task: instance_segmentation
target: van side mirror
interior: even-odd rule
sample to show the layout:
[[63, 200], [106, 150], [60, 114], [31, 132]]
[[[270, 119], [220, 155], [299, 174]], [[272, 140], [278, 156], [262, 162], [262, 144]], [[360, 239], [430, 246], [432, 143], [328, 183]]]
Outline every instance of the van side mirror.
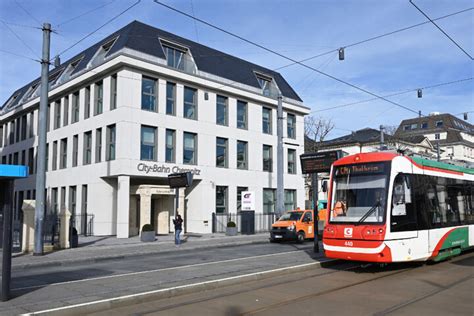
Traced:
[[328, 190], [327, 185], [327, 181], [322, 181], [321, 187], [322, 185], [322, 190], [323, 192], [327, 192], [327, 188]]

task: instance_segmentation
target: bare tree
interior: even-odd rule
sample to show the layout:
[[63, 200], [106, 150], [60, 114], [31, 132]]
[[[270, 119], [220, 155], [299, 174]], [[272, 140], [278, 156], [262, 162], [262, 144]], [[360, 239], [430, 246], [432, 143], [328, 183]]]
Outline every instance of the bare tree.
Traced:
[[305, 118], [305, 136], [312, 140], [309, 145], [309, 148], [306, 148], [307, 151], [313, 152], [317, 151], [320, 143], [324, 140], [327, 135], [333, 130], [335, 126], [331, 119], [326, 119], [321, 117], [307, 116]]

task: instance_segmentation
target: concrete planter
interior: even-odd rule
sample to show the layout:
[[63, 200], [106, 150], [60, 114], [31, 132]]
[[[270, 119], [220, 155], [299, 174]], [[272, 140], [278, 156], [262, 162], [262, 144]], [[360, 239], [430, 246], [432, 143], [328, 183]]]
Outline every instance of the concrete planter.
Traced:
[[237, 227], [226, 227], [226, 236], [236, 236], [238, 233]]
[[151, 242], [155, 241], [155, 232], [153, 231], [142, 231], [140, 238], [142, 242]]

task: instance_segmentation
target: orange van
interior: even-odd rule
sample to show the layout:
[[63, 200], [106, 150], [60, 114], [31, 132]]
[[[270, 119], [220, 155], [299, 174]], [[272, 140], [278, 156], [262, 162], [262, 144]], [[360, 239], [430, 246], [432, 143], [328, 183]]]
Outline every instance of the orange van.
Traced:
[[270, 234], [270, 241], [274, 242], [282, 240], [295, 240], [300, 243], [309, 238], [314, 238], [313, 223], [313, 210], [303, 210], [297, 209], [295, 210], [289, 211], [282, 215], [272, 226]]

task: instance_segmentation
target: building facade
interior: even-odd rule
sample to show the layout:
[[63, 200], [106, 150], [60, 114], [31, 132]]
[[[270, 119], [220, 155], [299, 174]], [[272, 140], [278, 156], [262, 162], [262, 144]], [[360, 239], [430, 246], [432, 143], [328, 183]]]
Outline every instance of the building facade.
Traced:
[[423, 136], [429, 139], [435, 147], [439, 146], [440, 150], [440, 160], [450, 163], [470, 167], [474, 166], [474, 126], [468, 122], [460, 119], [450, 114], [441, 114], [436, 112], [424, 117], [420, 117], [403, 120], [395, 133], [395, 137], [404, 137]]
[[[210, 233], [212, 213], [234, 213], [240, 210], [240, 193], [247, 190], [256, 192], [256, 213], [274, 212], [276, 198], [277, 96], [282, 94], [284, 113], [284, 165], [285, 205], [289, 209], [304, 205], [304, 183], [298, 156], [304, 152], [304, 116], [310, 111], [280, 74], [169, 33], [135, 21], [50, 71], [47, 146], [47, 174], [46, 179], [48, 212], [56, 213], [66, 208], [76, 215], [94, 214], [94, 235], [114, 235], [125, 238], [138, 234], [143, 224], [152, 223], [158, 233], [167, 233], [173, 230], [171, 223], [174, 212], [174, 192], [167, 184], [167, 176], [171, 173], [190, 171], [194, 175], [192, 187], [180, 189], [179, 213], [184, 215], [185, 232]], [[39, 78], [13, 93], [12, 97], [2, 106], [0, 114], [0, 157], [3, 164], [23, 164], [29, 166], [31, 177], [16, 182], [15, 193], [19, 206], [23, 199], [35, 199], [35, 179], [38, 137]]]

